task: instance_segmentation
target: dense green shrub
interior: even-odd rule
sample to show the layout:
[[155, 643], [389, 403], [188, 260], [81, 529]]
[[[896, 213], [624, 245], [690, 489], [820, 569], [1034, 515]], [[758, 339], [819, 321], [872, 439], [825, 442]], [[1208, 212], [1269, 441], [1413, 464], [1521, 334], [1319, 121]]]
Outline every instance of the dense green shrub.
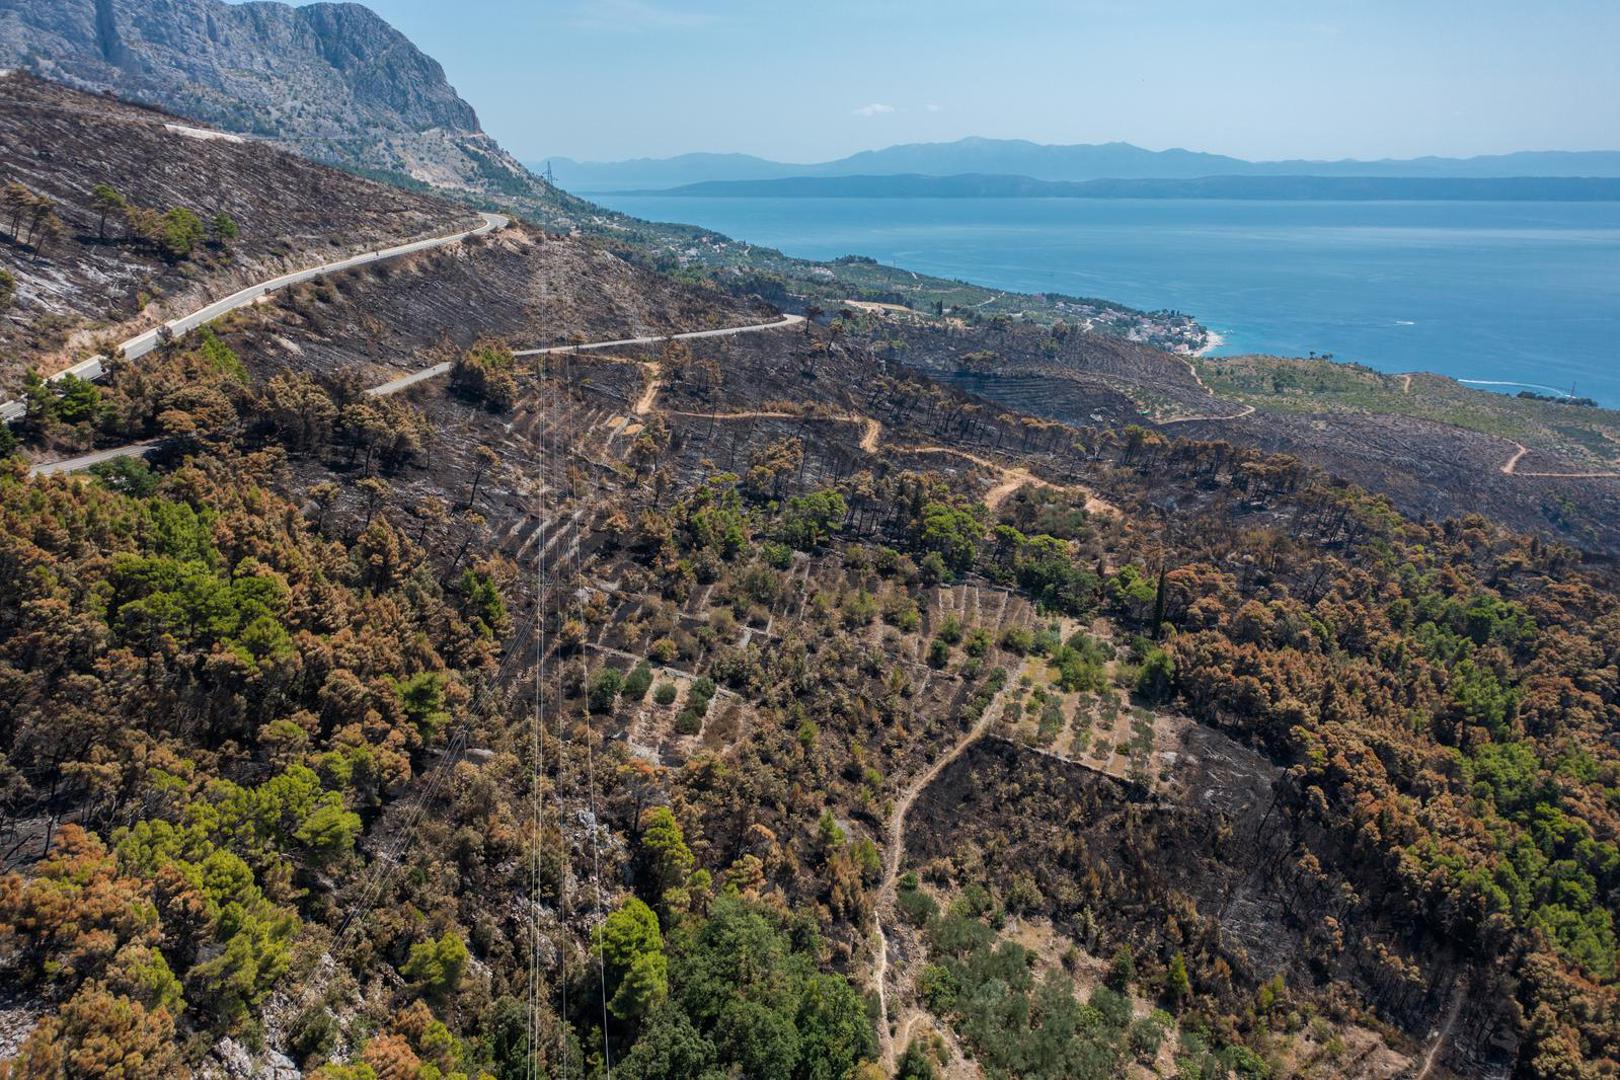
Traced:
[[400, 969], [400, 974], [424, 996], [430, 999], [440, 999], [450, 994], [458, 987], [469, 956], [467, 945], [459, 935], [452, 931], [447, 931], [437, 939], [416, 943], [411, 947], [407, 961]]
[[635, 666], [625, 678], [620, 692], [622, 697], [629, 702], [639, 702], [643, 700], [652, 682], [653, 677], [650, 665], [643, 661]]
[[611, 711], [625, 682], [624, 676], [615, 668], [605, 667], [594, 674], [589, 681], [587, 691], [587, 701], [590, 711], [596, 713], [606, 713]]
[[846, 977], [818, 972], [819, 941], [812, 921], [805, 917], [787, 925], [741, 898], [723, 895], [715, 900], [708, 918], [671, 933], [668, 944], [669, 998], [647, 1016], [639, 1039], [614, 1072], [633, 1080], [705, 1074], [780, 1077], [790, 1080], [842, 1080], [877, 1054], [876, 1036], [862, 996]]

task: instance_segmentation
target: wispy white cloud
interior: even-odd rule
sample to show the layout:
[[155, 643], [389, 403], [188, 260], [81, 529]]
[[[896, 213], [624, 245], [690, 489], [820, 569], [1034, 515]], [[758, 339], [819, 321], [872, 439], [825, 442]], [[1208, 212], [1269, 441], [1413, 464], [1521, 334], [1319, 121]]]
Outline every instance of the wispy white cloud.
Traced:
[[584, 0], [573, 8], [570, 24], [579, 29], [607, 31], [669, 30], [706, 26], [716, 21], [714, 16], [708, 13], [674, 10], [640, 0]]
[[943, 106], [934, 103], [930, 103], [925, 106], [926, 111], [932, 113], [937, 113], [943, 111]]
[[853, 115], [865, 117], [873, 117], [886, 114], [894, 113], [897, 109], [891, 105], [879, 103], [872, 103], [853, 109]]

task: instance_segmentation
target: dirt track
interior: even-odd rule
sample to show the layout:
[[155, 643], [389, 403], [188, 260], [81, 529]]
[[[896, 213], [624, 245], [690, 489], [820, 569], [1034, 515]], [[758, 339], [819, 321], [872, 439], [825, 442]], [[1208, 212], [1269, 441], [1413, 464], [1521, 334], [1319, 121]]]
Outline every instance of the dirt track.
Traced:
[[1606, 478], [1620, 478], [1620, 472], [1612, 471], [1568, 472], [1541, 472], [1519, 471], [1517, 465], [1531, 450], [1522, 444], [1515, 442], [1515, 451], [1500, 470], [1504, 475], [1537, 478], [1593, 479]]
[[[1514, 441], [1515, 450], [1499, 470], [1504, 475], [1531, 478], [1562, 479], [1599, 479], [1620, 478], [1620, 471], [1581, 471], [1571, 472], [1521, 471], [1518, 467], [1520, 462], [1532, 449]], [[1180, 417], [1158, 421], [1159, 427], [1181, 423], [1233, 421], [1254, 414], [1257, 410], [1255, 406], [1245, 405], [1241, 410], [1228, 416], [1203, 415]], [[1214, 399], [1216, 394], [1202, 379], [1193, 362], [1183, 359], [1195, 381]], [[1403, 393], [1410, 394], [1413, 377], [1410, 373], [1401, 375]]]
[[985, 505], [993, 512], [1015, 492], [1025, 486], [1043, 487], [1061, 491], [1083, 492], [1086, 496], [1085, 510], [1093, 513], [1118, 514], [1117, 508], [1092, 494], [1089, 489], [1076, 485], [1062, 485], [1037, 477], [1024, 467], [1005, 466], [975, 454], [955, 448], [940, 446], [896, 447], [907, 453], [946, 454], [960, 457], [982, 467], [1001, 473], [1003, 477], [984, 496]]
[[[1178, 417], [1155, 421], [1160, 427], [1172, 424], [1205, 421], [1227, 421], [1241, 419], [1257, 411], [1253, 405], [1244, 405], [1235, 413], [1223, 416], [1209, 415], [1199, 415]], [[1189, 358], [1181, 357], [1196, 384], [1213, 400], [1218, 400], [1215, 391], [1204, 382], [1195, 365]]]
[[[889, 1032], [888, 955], [888, 937], [884, 929], [884, 920], [893, 918], [899, 872], [905, 848], [906, 818], [915, 801], [942, 772], [985, 734], [1000, 714], [1005, 696], [1018, 682], [1009, 678], [992, 699], [973, 726], [950, 749], [908, 785], [895, 805], [886, 828], [884, 859], [884, 875], [874, 906], [874, 927], [877, 944], [873, 978], [879, 1001], [880, 1058], [886, 1073], [893, 1072], [897, 1041]], [[930, 1018], [919, 1006], [911, 1005], [899, 1022], [900, 1033], [907, 1036], [917, 1020]]]

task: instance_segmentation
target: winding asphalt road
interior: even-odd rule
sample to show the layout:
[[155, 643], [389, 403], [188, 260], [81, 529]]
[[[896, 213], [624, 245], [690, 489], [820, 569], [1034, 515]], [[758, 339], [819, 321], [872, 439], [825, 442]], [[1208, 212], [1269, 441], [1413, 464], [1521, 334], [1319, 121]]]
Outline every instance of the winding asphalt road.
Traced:
[[48, 476], [82, 471], [106, 462], [129, 457], [143, 457], [156, 451], [162, 444], [162, 440], [151, 440], [102, 450], [72, 458], [37, 464], [30, 468], [30, 476]]
[[[266, 294], [325, 275], [459, 242], [468, 238], [487, 234], [505, 227], [511, 219], [501, 214], [479, 213], [484, 223], [473, 229], [406, 243], [357, 255], [278, 276], [245, 288], [189, 314], [143, 332], [117, 346], [113, 353], [129, 361], [144, 356], [159, 345], [165, 329], [176, 339], [229, 312], [250, 305]], [[47, 381], [57, 381], [69, 375], [94, 380], [103, 376], [109, 356], [97, 355], [50, 376]], [[13, 422], [25, 415], [26, 407], [21, 401], [0, 402], [0, 422]]]
[[668, 340], [689, 340], [724, 337], [797, 325], [805, 321], [803, 316], [788, 314], [773, 322], [736, 327], [689, 332], [672, 335], [655, 335], [576, 345], [564, 345], [518, 351], [513, 354], [519, 356], [542, 355], [640, 345], [658, 344]]
[[[481, 213], [483, 224], [473, 229], [393, 246], [283, 275], [236, 292], [199, 310], [165, 325], [177, 338], [231, 311], [247, 306], [266, 294], [325, 275], [459, 242], [469, 238], [488, 234], [506, 226], [510, 219], [500, 214]], [[161, 328], [154, 328], [123, 343], [118, 350], [125, 359], [135, 359], [153, 350], [159, 344]]]
[[[657, 344], [670, 340], [689, 340], [731, 336], [797, 325], [805, 321], [803, 316], [788, 314], [773, 322], [744, 326], [666, 335], [655, 335], [589, 343], [572, 344], [515, 351], [512, 355], [519, 357], [599, 350], [617, 347]], [[449, 373], [452, 364], [446, 362], [426, 368], [375, 387], [369, 388], [364, 393], [374, 396], [386, 396]]]
[[[658, 335], [599, 342], [547, 347], [516, 352], [517, 357], [595, 350], [634, 345], [658, 344], [667, 340], [685, 340], [732, 336], [794, 326], [804, 322], [803, 316], [788, 314], [773, 322], [669, 335]], [[129, 457], [145, 457], [162, 445], [162, 439], [106, 449], [71, 458], [33, 465], [29, 475], [44, 476], [78, 472], [109, 461]], [[387, 396], [448, 373], [451, 367], [450, 363], [441, 363], [366, 389], [365, 394], [372, 396]], [[486, 219], [498, 218], [503, 226], [507, 220], [497, 215], [485, 215]], [[477, 234], [485, 229], [457, 235], [454, 239]], [[329, 272], [339, 264], [333, 264], [320, 272]], [[396, 254], [405, 254], [403, 250], [391, 249]], [[188, 330], [202, 323], [194, 322]]]

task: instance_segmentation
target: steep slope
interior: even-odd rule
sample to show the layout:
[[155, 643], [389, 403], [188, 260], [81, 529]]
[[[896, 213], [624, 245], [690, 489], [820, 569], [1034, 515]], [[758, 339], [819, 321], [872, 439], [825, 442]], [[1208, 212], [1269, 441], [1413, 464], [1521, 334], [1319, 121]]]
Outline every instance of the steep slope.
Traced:
[[1094, 318], [1099, 326], [1170, 346], [1199, 347], [1207, 335], [1188, 315], [1143, 313], [1103, 301], [1019, 296], [862, 262], [831, 266], [792, 258], [696, 228], [639, 221], [577, 199], [535, 177], [479, 129], [475, 114], [444, 81], [443, 69], [377, 16], [359, 5], [250, 3], [235, 6], [214, 0], [15, 0], [0, 7], [0, 70], [16, 67], [91, 90], [106, 90], [235, 131], [267, 138], [319, 160], [415, 186], [423, 182], [462, 200], [499, 204], [559, 232], [579, 231], [609, 238], [652, 267], [687, 268], [709, 275], [743, 296], [755, 293], [799, 306], [857, 299], [973, 309], [985, 315], [1024, 313], [1033, 318]]
[[48, 373], [96, 350], [90, 334], [126, 329], [134, 332], [259, 280], [363, 251], [468, 227], [479, 219], [464, 207], [324, 167], [256, 140], [230, 139], [179, 123], [171, 116], [65, 88], [19, 72], [0, 79], [0, 187], [11, 185], [0, 221], [0, 265], [14, 282], [15, 296], [0, 317], [0, 389], [10, 392], [30, 365]]
[[[1069, 358], [1027, 326], [784, 324], [746, 335], [622, 341], [762, 319], [728, 295], [632, 264], [590, 237], [560, 237], [521, 225], [293, 287], [113, 371], [96, 408], [22, 432], [162, 440], [161, 452], [83, 477], [35, 477], [7, 449], [0, 476], [0, 899], [0, 1075], [178, 1078], [579, 1074], [611, 1057], [623, 1076], [869, 1076], [877, 1059], [1011, 1077], [1394, 1077], [1605, 1076], [1615, 1073], [1617, 838], [1620, 619], [1612, 574], [1480, 523], [1419, 524], [1286, 458], [1118, 427], [1162, 406], [1215, 407], [1185, 362], [1135, 346], [1084, 350], [1086, 429], [1033, 419], [900, 366], [982, 373], [991, 340], [1010, 359]], [[314, 169], [308, 202], [346, 223], [353, 179]], [[367, 389], [438, 360], [449, 369], [388, 396]], [[862, 991], [880, 991], [893, 1030], [876, 1031]], [[1156, 398], [1123, 393], [1133, 370], [1155, 375]], [[531, 352], [579, 336], [614, 348]], [[109, 143], [146, 138], [136, 124], [106, 128]]]
[[17, 67], [73, 85], [163, 107], [233, 131], [274, 139], [318, 160], [394, 174], [440, 186], [514, 194], [530, 187], [526, 171], [481, 130], [475, 111], [447, 84], [442, 67], [370, 10], [357, 4], [318, 3], [300, 7], [264, 2], [234, 5], [214, 0], [16, 0], [0, 10], [0, 68]]

